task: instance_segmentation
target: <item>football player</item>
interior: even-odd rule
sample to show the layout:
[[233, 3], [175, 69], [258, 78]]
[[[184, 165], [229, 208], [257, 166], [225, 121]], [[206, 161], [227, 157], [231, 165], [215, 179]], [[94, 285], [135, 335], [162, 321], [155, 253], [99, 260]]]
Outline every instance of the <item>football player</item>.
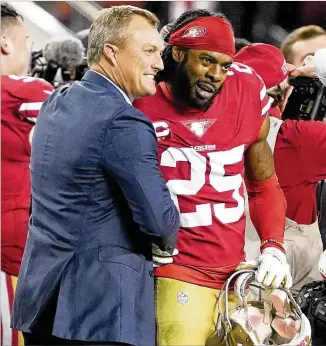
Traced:
[[[233, 30], [228, 20], [220, 13], [213, 13], [206, 10], [191, 10], [180, 16], [172, 26], [166, 38], [167, 44], [163, 53], [164, 70], [159, 75], [156, 95], [135, 101], [135, 105], [152, 120], [157, 135], [160, 166], [173, 199], [180, 211], [181, 227], [179, 231], [177, 247], [180, 253], [171, 258], [162, 258], [161, 264], [169, 263], [156, 269], [157, 345], [218, 345], [221, 341], [216, 334], [216, 323], [219, 311], [216, 302], [223, 284], [244, 259], [245, 216], [244, 211], [244, 180], [249, 194], [250, 213], [261, 240], [261, 254], [257, 260], [258, 271], [257, 280], [267, 286], [279, 287], [282, 283], [289, 288], [292, 281], [283, 245], [286, 203], [274, 172], [273, 157], [266, 140], [269, 129], [268, 110], [273, 100], [266, 94], [266, 88], [260, 77], [248, 66], [232, 62], [235, 51]], [[230, 295], [230, 305], [236, 303], [235, 297]]]
[[1, 107], [1, 143], [2, 151], [1, 164], [2, 168], [1, 181], [1, 217], [2, 231], [1, 254], [1, 336], [3, 345], [23, 345], [23, 340], [21, 334], [10, 329], [10, 316], [14, 293], [27, 234], [30, 205], [30, 181], [29, 164], [31, 151], [30, 140], [32, 136], [31, 132], [34, 126], [38, 113], [43, 101], [51, 94], [54, 89], [50, 84], [43, 80], [26, 76], [29, 60], [28, 34], [22, 16], [18, 14], [14, 8], [6, 3], [1, 3]]

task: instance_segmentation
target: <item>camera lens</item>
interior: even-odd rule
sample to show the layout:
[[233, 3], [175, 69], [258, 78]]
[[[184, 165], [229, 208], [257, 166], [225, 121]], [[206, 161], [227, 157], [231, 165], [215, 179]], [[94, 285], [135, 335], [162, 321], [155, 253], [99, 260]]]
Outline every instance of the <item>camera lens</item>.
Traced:
[[301, 84], [297, 86], [297, 90], [300, 94], [304, 94], [308, 92], [309, 88], [308, 85], [304, 84]]

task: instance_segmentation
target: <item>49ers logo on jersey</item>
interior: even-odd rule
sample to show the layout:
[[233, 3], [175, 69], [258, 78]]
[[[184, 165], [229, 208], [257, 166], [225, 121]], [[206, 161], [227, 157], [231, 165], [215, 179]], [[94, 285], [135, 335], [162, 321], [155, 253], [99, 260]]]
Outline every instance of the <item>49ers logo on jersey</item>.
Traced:
[[196, 121], [191, 120], [185, 121], [181, 121], [181, 122], [184, 126], [198, 137], [201, 138], [214, 123], [215, 123], [216, 119], [202, 119], [204, 120]]
[[200, 26], [196, 26], [189, 28], [186, 30], [184, 32], [182, 36], [183, 37], [201, 37], [205, 35], [206, 33], [206, 29], [204, 27]]

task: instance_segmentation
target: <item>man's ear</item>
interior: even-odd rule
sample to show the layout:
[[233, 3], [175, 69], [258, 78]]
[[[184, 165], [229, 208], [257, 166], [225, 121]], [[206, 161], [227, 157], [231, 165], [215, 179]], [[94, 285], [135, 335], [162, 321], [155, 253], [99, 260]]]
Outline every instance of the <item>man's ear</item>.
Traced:
[[117, 66], [117, 53], [119, 50], [120, 49], [116, 46], [111, 44], [106, 43], [108, 44], [105, 44], [103, 49], [103, 53], [110, 64], [114, 66]]
[[185, 53], [185, 51], [183, 49], [176, 46], [173, 46], [172, 49], [172, 56], [175, 62], [180, 62], [184, 59]]
[[1, 54], [6, 55], [10, 54], [12, 51], [12, 43], [11, 39], [7, 36], [3, 35], [1, 35]]

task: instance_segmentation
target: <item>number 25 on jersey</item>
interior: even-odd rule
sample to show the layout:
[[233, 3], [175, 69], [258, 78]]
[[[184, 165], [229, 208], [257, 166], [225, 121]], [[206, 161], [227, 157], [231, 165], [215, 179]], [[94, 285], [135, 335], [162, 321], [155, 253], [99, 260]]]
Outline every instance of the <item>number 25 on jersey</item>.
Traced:
[[236, 222], [240, 219], [244, 212], [244, 199], [240, 194], [240, 190], [243, 180], [241, 174], [231, 175], [229, 176], [225, 175], [225, 165], [235, 164], [242, 161], [244, 150], [244, 145], [240, 145], [230, 150], [210, 152], [207, 155], [207, 159], [192, 148], [177, 148], [171, 147], [164, 151], [161, 156], [161, 166], [172, 167], [177, 167], [177, 161], [189, 162], [191, 172], [191, 176], [190, 180], [178, 179], [170, 179], [167, 183], [171, 196], [175, 204], [180, 211], [178, 199], [178, 195], [184, 195], [193, 196], [197, 194], [205, 184], [207, 167], [207, 161], [209, 161], [211, 168], [209, 175], [209, 183], [216, 191], [216, 193], [229, 191], [233, 191], [232, 198], [237, 201], [237, 206], [226, 208], [225, 203], [217, 203], [213, 204], [211, 209], [211, 203], [207, 203], [195, 205], [196, 212], [180, 213], [181, 227], [188, 227], [209, 226], [213, 224], [212, 213], [223, 223], [226, 224]]

